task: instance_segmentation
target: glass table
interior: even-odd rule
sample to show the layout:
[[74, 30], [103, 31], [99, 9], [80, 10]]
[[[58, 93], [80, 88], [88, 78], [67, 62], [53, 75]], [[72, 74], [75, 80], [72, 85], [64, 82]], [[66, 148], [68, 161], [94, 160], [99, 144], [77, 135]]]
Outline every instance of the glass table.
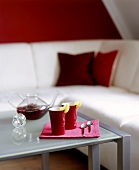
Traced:
[[[130, 170], [130, 135], [124, 132], [107, 125], [100, 122], [100, 132], [101, 136], [98, 138], [91, 138], [69, 139], [39, 139], [39, 136], [46, 122], [50, 121], [48, 113], [43, 118], [36, 120], [27, 120], [25, 127], [19, 128], [15, 128], [12, 124], [12, 119], [15, 113], [14, 111], [9, 111], [5, 112], [0, 112], [0, 160], [5, 160], [17, 158], [34, 155], [42, 154], [42, 170], [50, 170], [49, 161], [49, 153], [51, 152], [80, 147], [88, 146], [88, 170], [100, 170], [100, 144], [104, 143], [115, 142], [117, 145], [117, 164], [118, 170]], [[78, 113], [78, 117], [77, 121], [82, 121], [91, 120], [93, 119], [81, 113]]]

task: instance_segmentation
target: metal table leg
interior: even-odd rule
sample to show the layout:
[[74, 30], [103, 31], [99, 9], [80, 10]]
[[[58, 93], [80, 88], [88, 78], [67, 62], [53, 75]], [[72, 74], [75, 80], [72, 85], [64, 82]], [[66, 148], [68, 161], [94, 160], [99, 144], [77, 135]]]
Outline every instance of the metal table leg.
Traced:
[[120, 170], [130, 170], [130, 136], [125, 136], [116, 141], [117, 145], [117, 153], [118, 151], [117, 156], [117, 169]]
[[44, 153], [46, 154], [42, 154], [42, 170], [50, 170], [50, 166], [49, 157], [49, 153]]
[[88, 170], [100, 170], [100, 154], [99, 143], [98, 145], [96, 144], [97, 145], [88, 146]]

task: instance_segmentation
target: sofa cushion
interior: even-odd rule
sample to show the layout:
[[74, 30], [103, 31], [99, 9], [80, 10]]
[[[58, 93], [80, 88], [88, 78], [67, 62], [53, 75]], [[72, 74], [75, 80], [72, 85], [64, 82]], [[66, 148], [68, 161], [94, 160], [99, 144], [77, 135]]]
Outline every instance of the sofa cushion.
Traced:
[[114, 70], [113, 68], [115, 59], [116, 59], [116, 54], [117, 56], [118, 51], [112, 51], [105, 53], [99, 52], [97, 53], [95, 58], [94, 59], [92, 63], [92, 76], [96, 85], [100, 85], [108, 87], [111, 85], [112, 75], [114, 74], [112, 74]]
[[92, 85], [94, 84], [91, 76], [91, 67], [94, 57], [94, 52], [87, 52], [89, 53], [85, 53], [73, 55], [64, 53], [58, 53], [58, 55], [60, 66], [60, 74], [56, 86], [79, 85]]
[[32, 52], [29, 44], [23, 43], [11, 43], [7, 44], [1, 44], [0, 47], [0, 91], [16, 89], [28, 88], [32, 87], [30, 88], [36, 87], [37, 83], [36, 81], [36, 77], [33, 59]]
[[38, 85], [38, 87], [47, 87], [55, 85], [58, 79], [60, 73], [60, 69], [59, 62], [57, 57], [57, 53], [59, 52], [66, 53], [74, 54], [83, 53], [90, 51], [99, 51], [100, 47], [101, 47], [102, 41], [100, 40], [78, 40], [73, 41], [69, 41], [53, 42], [47, 42], [31, 43], [35, 61], [36, 66], [36, 70]]

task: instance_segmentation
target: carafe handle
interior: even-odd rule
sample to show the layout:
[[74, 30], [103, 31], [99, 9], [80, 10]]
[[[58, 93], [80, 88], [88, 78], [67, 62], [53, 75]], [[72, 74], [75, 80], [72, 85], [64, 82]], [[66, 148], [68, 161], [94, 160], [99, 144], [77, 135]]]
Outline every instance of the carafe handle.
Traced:
[[57, 93], [53, 98], [49, 105], [48, 104], [48, 108], [52, 107], [54, 104], [58, 96], [61, 95], [60, 92], [57, 92]]
[[16, 95], [23, 101], [24, 99], [20, 94], [16, 92], [15, 94], [14, 92], [14, 95], [11, 95], [8, 101], [9, 104], [15, 108], [17, 108], [17, 106], [14, 106], [16, 105], [12, 102], [13, 96]]

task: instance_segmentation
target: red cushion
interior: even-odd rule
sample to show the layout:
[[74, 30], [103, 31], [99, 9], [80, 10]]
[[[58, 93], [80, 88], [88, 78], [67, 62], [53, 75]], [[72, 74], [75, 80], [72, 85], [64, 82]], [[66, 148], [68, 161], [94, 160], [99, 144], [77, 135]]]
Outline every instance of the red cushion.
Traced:
[[107, 52], [107, 53], [98, 52], [93, 62], [92, 67], [92, 74], [95, 84], [96, 85], [100, 85], [104, 86], [109, 87], [111, 83], [111, 79], [112, 73], [114, 62], [116, 58], [116, 56], [118, 52], [118, 51], [114, 50], [116, 51]]
[[91, 67], [94, 56], [94, 52], [90, 52], [86, 53], [74, 55], [62, 53], [58, 53], [59, 60], [60, 64], [60, 75], [57, 83], [56, 86], [76, 85], [92, 85], [94, 84], [92, 79], [91, 76]]

